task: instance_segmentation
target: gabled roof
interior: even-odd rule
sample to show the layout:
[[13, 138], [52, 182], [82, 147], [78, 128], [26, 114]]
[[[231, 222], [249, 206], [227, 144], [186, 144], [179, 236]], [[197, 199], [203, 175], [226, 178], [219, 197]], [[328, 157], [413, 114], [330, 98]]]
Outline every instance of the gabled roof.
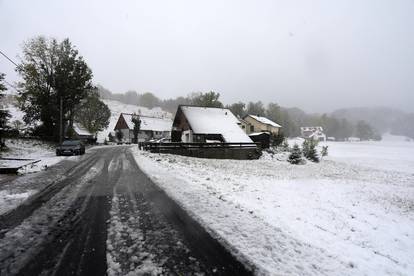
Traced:
[[238, 125], [238, 120], [229, 109], [223, 108], [188, 106], [182, 105], [178, 107], [180, 108], [186, 118], [194, 134], [221, 134], [226, 142], [246, 142], [251, 143], [252, 141]]
[[[138, 115], [134, 115], [139, 117], [141, 121], [140, 130], [147, 131], [171, 131], [172, 125], [172, 120], [167, 118], [159, 118], [146, 116]], [[128, 127], [131, 131], [134, 127], [134, 126], [132, 122], [132, 118], [134, 114], [125, 113], [121, 113], [121, 115], [124, 119]]]
[[257, 121], [264, 124], [279, 128], [283, 127], [278, 124], [265, 117], [253, 115], [250, 114], [245, 117], [249, 116], [256, 120]]
[[77, 123], [73, 123], [73, 129], [77, 135], [82, 136], [93, 136], [93, 134], [92, 134], [85, 128], [79, 124]]

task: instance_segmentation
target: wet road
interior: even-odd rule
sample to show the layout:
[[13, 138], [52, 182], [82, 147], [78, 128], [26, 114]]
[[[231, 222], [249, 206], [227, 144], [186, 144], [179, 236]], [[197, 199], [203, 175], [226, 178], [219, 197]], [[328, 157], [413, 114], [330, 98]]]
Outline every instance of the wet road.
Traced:
[[184, 211], [140, 171], [127, 147], [109, 147], [92, 150], [75, 165], [67, 169], [60, 180], [51, 182], [40, 192], [30, 198], [16, 209], [0, 217], [0, 275], [125, 275], [129, 273], [133, 275], [247, 275], [252, 274], [227, 251]]

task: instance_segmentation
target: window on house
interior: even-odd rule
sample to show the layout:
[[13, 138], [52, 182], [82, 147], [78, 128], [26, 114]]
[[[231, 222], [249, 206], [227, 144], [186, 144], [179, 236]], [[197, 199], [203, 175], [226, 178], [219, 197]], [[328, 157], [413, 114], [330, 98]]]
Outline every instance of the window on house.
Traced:
[[254, 126], [252, 124], [250, 127], [250, 131], [253, 132], [254, 132]]

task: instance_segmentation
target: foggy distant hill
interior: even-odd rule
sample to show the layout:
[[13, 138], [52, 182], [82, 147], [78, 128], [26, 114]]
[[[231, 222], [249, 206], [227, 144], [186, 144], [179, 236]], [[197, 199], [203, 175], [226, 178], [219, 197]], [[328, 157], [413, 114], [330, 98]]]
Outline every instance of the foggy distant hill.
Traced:
[[351, 122], [356, 122], [360, 120], [363, 120], [367, 122], [377, 130], [383, 133], [387, 132], [391, 132], [392, 134], [410, 136], [408, 137], [414, 138], [414, 113], [407, 113], [397, 109], [386, 107], [356, 107], [352, 108], [344, 108], [336, 110], [330, 114], [332, 116], [339, 119], [344, 118]]

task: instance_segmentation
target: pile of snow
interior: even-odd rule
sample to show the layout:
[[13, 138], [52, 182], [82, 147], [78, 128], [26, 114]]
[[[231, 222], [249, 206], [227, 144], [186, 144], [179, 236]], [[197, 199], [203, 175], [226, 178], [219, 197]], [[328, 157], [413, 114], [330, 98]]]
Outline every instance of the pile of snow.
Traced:
[[[382, 142], [338, 143], [328, 143], [330, 156], [318, 164], [309, 162], [305, 165], [292, 165], [269, 154], [258, 160], [222, 160], [202, 159], [180, 156], [152, 154], [134, 149], [138, 165], [162, 188], [241, 259], [254, 265], [258, 274], [303, 275], [325, 274], [358, 275], [414, 275], [414, 269], [414, 154], [414, 144], [407, 142], [402, 150], [401, 145]], [[362, 164], [361, 159], [378, 165], [373, 167]]]
[[34, 194], [37, 190], [29, 190], [21, 192], [14, 192], [10, 190], [0, 190], [0, 214], [2, 214], [15, 207], [19, 205], [30, 196]]
[[111, 112], [110, 122], [108, 127], [104, 130], [98, 133], [98, 142], [102, 143], [105, 139], [108, 139], [108, 133], [113, 132], [117, 121], [121, 113], [128, 113], [132, 114], [134, 113], [142, 115], [151, 117], [164, 118], [171, 118], [172, 117], [171, 113], [163, 111], [160, 107], [157, 107], [152, 109], [148, 109], [148, 108], [135, 105], [125, 104], [118, 101], [112, 100], [102, 100], [109, 108]]
[[39, 160], [41, 161], [31, 165], [23, 168], [19, 170], [19, 174], [23, 174], [37, 172], [46, 169], [51, 166], [59, 162], [65, 158], [61, 156], [56, 156], [55, 149], [55, 145], [53, 144], [37, 140], [19, 139], [6, 139], [7, 151], [1, 153], [1, 158], [7, 158], [30, 159]]
[[221, 134], [226, 142], [230, 143], [233, 142], [243, 142], [252, 143], [252, 141], [246, 134], [238, 125], [239, 121], [238, 120], [229, 109], [219, 108], [200, 107], [188, 106], [181, 106], [181, 110], [182, 110], [192, 129], [195, 134]]

